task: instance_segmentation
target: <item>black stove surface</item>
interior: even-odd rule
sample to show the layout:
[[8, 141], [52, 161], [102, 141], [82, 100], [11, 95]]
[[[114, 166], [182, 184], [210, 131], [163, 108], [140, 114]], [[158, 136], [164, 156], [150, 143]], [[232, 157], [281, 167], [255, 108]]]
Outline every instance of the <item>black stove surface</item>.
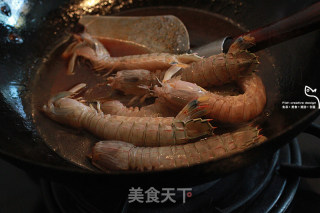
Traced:
[[[32, 213], [55, 212], [115, 212], [119, 211], [126, 212], [151, 212], [150, 207], [155, 212], [269, 212], [290, 212], [295, 213], [302, 212], [320, 212], [320, 179], [303, 179], [299, 185], [299, 178], [287, 178], [277, 173], [277, 168], [280, 162], [299, 162], [299, 152], [298, 143], [294, 141], [289, 145], [285, 146], [271, 158], [260, 162], [246, 169], [223, 178], [197, 187], [192, 189], [193, 194], [191, 198], [186, 197], [186, 203], [182, 204], [182, 197], [176, 196], [177, 203], [151, 204], [129, 203], [125, 201], [128, 197], [126, 192], [117, 192], [123, 195], [119, 197], [114, 194], [109, 193], [101, 194], [95, 194], [84, 191], [78, 191], [64, 186], [60, 184], [41, 180], [37, 177], [33, 177], [25, 172], [1, 160], [0, 161], [0, 166], [2, 173], [0, 176], [1, 189], [0, 194], [0, 211], [5, 213], [16, 212]], [[320, 165], [320, 145], [316, 138], [302, 133], [298, 138], [301, 149], [303, 164], [312, 165]], [[103, 202], [98, 201], [98, 197], [103, 197]], [[111, 205], [107, 206], [107, 199]], [[319, 123], [320, 119], [318, 118], [317, 123]]]

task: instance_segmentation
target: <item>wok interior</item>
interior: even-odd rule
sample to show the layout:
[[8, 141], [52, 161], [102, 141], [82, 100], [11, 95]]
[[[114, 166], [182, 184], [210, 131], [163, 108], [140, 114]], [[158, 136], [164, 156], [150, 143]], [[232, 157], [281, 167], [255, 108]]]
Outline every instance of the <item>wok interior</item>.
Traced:
[[[29, 161], [33, 165], [40, 165], [45, 167], [73, 171], [85, 172], [86, 171], [63, 159], [46, 146], [43, 139], [36, 130], [33, 118], [31, 104], [31, 92], [33, 79], [42, 64], [47, 61], [51, 51], [67, 33], [71, 25], [65, 23], [75, 23], [76, 19], [70, 18], [66, 21], [61, 18], [61, 13], [65, 14], [68, 9], [56, 10], [57, 5], [51, 4], [50, 8], [56, 12], [48, 14], [35, 6], [29, 10], [48, 18], [44, 21], [43, 17], [27, 17], [27, 23], [30, 18], [35, 19], [32, 26], [27, 24], [19, 33], [25, 41], [21, 44], [7, 42], [5, 35], [1, 41], [1, 53], [7, 56], [0, 62], [1, 78], [0, 83], [1, 89], [2, 123], [1, 134], [3, 139], [0, 143], [1, 154], [10, 159], [21, 159]], [[314, 115], [315, 111], [307, 109], [301, 110], [282, 109], [282, 101], [311, 101], [304, 93], [305, 84], [315, 89], [319, 78], [318, 68], [320, 52], [316, 47], [320, 45], [319, 32], [314, 32], [273, 47], [263, 52], [259, 52], [261, 63], [268, 66], [259, 68], [259, 74], [262, 78], [266, 86], [268, 101], [266, 109], [262, 116], [256, 121], [263, 130], [263, 134], [272, 140], [267, 141], [260, 147], [253, 149], [263, 151], [265, 155], [270, 154], [302, 130], [303, 125], [296, 125]], [[132, 8], [143, 6], [183, 6], [201, 9], [226, 16], [248, 29], [252, 29], [270, 23], [293, 13], [315, 1], [306, 1], [292, 5], [284, 1], [258, 1], [241, 3], [236, 1], [232, 4], [225, 1], [204, 2], [182, 1], [173, 3], [169, 1], [150, 1], [146, 3], [134, 1], [121, 9], [129, 15]], [[257, 152], [250, 150], [240, 155], [229, 157], [222, 161], [204, 164], [196, 167], [194, 171], [201, 171], [202, 174], [213, 173], [219, 174], [226, 173], [251, 163], [259, 158]], [[213, 40], [229, 33], [220, 30], [208, 28], [203, 32], [204, 25], [193, 25], [194, 30], [190, 34], [191, 48], [203, 45], [204, 41]], [[198, 18], [200, 23], [205, 23], [205, 16], [201, 16], [201, 11], [197, 17], [189, 17], [184, 15], [182, 9], [163, 7], [159, 8], [146, 10], [144, 15], [173, 14], [181, 18], [188, 28], [188, 21]], [[101, 8], [102, 13], [118, 13], [116, 2], [109, 11]], [[280, 134], [294, 127], [296, 131], [290, 134]], [[99, 8], [91, 13], [99, 12]], [[281, 140], [274, 140], [281, 136]], [[187, 171], [182, 169], [180, 173]]]

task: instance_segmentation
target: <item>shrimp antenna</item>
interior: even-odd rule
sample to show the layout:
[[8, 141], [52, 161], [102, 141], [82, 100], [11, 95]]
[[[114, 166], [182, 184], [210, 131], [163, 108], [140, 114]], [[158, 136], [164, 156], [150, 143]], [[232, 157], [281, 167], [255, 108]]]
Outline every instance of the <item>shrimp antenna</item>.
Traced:
[[157, 76], [156, 78], [157, 80], [160, 85], [163, 86], [163, 84]]

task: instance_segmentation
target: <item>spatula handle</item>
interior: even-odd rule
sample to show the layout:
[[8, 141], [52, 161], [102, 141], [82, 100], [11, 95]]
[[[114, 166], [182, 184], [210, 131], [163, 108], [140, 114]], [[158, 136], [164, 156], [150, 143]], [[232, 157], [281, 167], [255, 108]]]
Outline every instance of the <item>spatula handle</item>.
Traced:
[[[299, 12], [273, 23], [261, 28], [256, 29], [242, 35], [240, 36], [249, 35], [255, 38], [255, 42], [256, 44], [250, 51], [254, 52], [271, 46], [286, 40], [302, 35], [320, 28], [320, 1]], [[224, 44], [224, 51], [228, 50], [230, 46], [236, 38], [235, 38]]]

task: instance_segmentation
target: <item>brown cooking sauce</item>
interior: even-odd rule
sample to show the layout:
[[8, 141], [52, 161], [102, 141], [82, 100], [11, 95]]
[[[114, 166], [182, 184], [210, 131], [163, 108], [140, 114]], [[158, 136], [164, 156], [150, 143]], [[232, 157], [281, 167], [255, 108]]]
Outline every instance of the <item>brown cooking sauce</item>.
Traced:
[[[61, 58], [61, 54], [67, 46], [67, 44], [61, 44], [53, 53], [47, 62], [39, 69], [37, 77], [34, 81], [34, 85], [32, 93], [33, 109], [33, 115], [36, 126], [39, 133], [50, 148], [57, 152], [60, 156], [82, 167], [95, 170], [86, 156], [90, 153], [93, 144], [99, 141], [99, 139], [84, 131], [71, 128], [61, 125], [47, 118], [40, 110], [43, 105], [47, 102], [52, 95], [58, 92], [70, 89], [74, 85], [85, 82], [88, 86], [83, 96], [88, 100], [111, 99], [115, 98], [123, 100], [125, 103], [130, 97], [124, 97], [121, 92], [113, 91], [106, 85], [105, 78], [98, 75], [98, 73], [91, 70], [89, 64], [79, 60], [75, 68], [75, 74], [70, 76], [66, 75], [67, 61]], [[214, 14], [191, 9], [181, 8], [169, 9], [165, 10], [163, 8], [159, 9], [148, 10], [146, 16], [151, 14], [158, 15], [171, 14], [175, 15], [184, 22], [189, 32], [191, 48], [195, 48], [227, 35], [239, 35], [243, 30], [226, 18]], [[268, 102], [266, 108], [268, 112], [272, 111], [275, 98], [273, 97], [277, 90], [278, 85], [270, 79], [276, 79], [272, 70], [274, 69], [268, 55], [261, 51], [259, 53], [261, 65], [259, 67], [259, 74], [262, 78], [265, 84]], [[141, 46], [130, 43], [112, 39], [104, 39], [100, 38], [100, 40], [106, 47], [112, 56], [119, 56], [149, 53], [148, 49]], [[238, 89], [231, 85], [227, 85], [220, 89], [215, 89], [211, 90], [224, 95], [235, 95], [239, 93]], [[135, 10], [132, 12], [128, 11], [126, 15], [144, 15], [142, 10]], [[259, 117], [265, 117], [264, 114]]]

